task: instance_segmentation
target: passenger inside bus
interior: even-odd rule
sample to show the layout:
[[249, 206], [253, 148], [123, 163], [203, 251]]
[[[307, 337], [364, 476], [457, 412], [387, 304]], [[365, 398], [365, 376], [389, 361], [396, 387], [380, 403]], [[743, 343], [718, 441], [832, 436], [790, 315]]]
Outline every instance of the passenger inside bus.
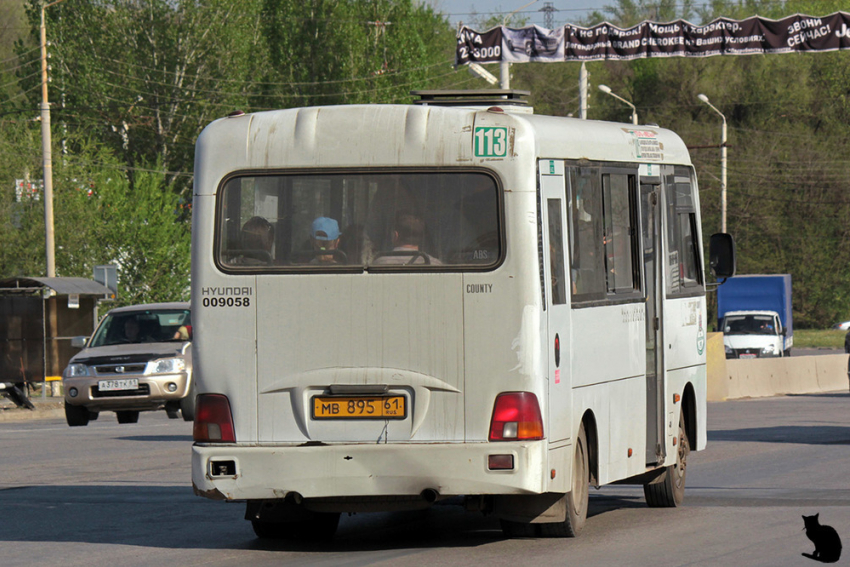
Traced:
[[401, 211], [397, 213], [392, 234], [392, 251], [376, 251], [372, 265], [406, 265], [419, 264], [442, 265], [441, 261], [425, 252], [422, 248], [426, 233], [426, 227], [422, 219], [410, 211]]
[[[219, 251], [221, 264], [249, 272], [253, 266], [278, 271], [339, 267], [346, 270], [373, 265], [407, 265], [414, 271], [430, 265], [481, 266], [495, 265], [501, 255], [501, 238], [499, 216], [499, 193], [493, 177], [479, 173], [405, 173], [344, 174], [248, 177], [229, 181], [221, 198], [231, 206], [222, 207], [219, 220], [222, 239]], [[406, 229], [395, 226], [403, 213], [408, 213], [424, 225], [421, 236], [402, 242]], [[410, 263], [387, 259], [394, 255], [377, 256], [382, 252], [404, 252], [394, 249], [401, 246], [417, 246], [422, 255], [407, 255]], [[233, 225], [240, 219], [249, 219], [240, 229]], [[325, 225], [314, 230], [313, 222]]]
[[345, 264], [345, 255], [339, 248], [340, 232], [338, 222], [334, 219], [326, 217], [317, 217], [313, 222], [311, 226], [311, 235], [313, 248], [316, 254], [310, 262], [313, 265], [326, 265]]
[[238, 265], [259, 265], [272, 263], [272, 250], [274, 242], [274, 226], [265, 218], [258, 216], [254, 216], [243, 225], [240, 234], [240, 249], [233, 251], [233, 258], [230, 263]]

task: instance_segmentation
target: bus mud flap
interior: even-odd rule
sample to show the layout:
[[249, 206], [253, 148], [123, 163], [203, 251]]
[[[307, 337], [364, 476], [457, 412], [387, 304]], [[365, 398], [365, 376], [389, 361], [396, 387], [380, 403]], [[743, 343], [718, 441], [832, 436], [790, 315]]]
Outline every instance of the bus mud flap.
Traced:
[[544, 523], [563, 522], [566, 517], [566, 507], [567, 499], [565, 494], [555, 493], [547, 493], [538, 495], [499, 495], [495, 496], [494, 513], [499, 518], [515, 522], [534, 523]]

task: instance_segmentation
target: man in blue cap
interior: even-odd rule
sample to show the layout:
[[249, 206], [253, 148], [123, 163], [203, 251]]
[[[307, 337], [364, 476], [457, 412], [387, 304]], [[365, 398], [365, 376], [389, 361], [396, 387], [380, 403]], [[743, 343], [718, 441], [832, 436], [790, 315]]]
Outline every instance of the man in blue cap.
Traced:
[[[338, 222], [334, 219], [326, 217], [318, 217], [312, 222], [311, 233], [314, 249], [318, 251], [333, 251], [338, 249], [340, 233]], [[339, 263], [337, 255], [331, 253], [329, 254], [321, 254], [314, 257], [310, 264], [335, 264]]]

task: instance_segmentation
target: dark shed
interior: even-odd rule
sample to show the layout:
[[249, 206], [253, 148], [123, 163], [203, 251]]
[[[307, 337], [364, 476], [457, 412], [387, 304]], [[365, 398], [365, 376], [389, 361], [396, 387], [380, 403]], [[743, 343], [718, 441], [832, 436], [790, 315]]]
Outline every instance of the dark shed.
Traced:
[[78, 351], [70, 346], [72, 336], [91, 336], [97, 321], [97, 305], [99, 301], [116, 297], [110, 289], [97, 282], [83, 278], [65, 277], [14, 277], [0, 280], [0, 382], [16, 383], [58, 380], [71, 357]]

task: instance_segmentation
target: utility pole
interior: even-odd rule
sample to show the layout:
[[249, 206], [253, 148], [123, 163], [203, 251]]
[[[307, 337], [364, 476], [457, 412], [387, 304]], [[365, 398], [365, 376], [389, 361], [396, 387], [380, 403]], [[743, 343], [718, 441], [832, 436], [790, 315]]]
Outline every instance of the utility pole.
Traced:
[[587, 103], [588, 97], [588, 75], [584, 61], [582, 62], [580, 70], [579, 85], [580, 107], [579, 118], [583, 120], [587, 120], [587, 111], [588, 107]]
[[44, 208], [45, 230], [46, 277], [55, 277], [55, 248], [53, 202], [53, 189], [50, 111], [48, 99], [48, 82], [47, 47], [45, 17], [45, 9], [65, 0], [56, 0], [48, 4], [42, 4], [40, 12], [40, 34], [42, 89], [41, 116], [43, 163]]
[[[510, 89], [510, 63], [505, 61], [500, 61], [500, 89], [506, 90]], [[538, 0], [532, 0], [532, 1], [511, 12], [503, 18], [503, 26], [506, 26], [508, 21], [512, 15], [533, 4]]]

